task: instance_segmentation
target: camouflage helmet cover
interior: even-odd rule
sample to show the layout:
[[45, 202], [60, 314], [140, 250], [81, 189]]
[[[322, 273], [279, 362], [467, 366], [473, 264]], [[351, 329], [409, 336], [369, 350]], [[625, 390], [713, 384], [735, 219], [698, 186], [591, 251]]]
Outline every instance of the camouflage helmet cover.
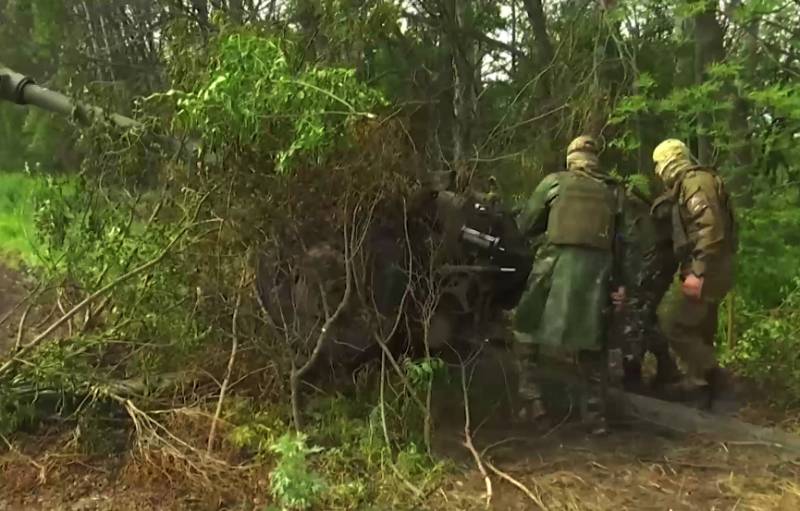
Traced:
[[599, 161], [598, 157], [599, 149], [599, 145], [594, 137], [583, 135], [576, 138], [568, 145], [566, 153], [566, 165], [568, 170], [591, 170], [595, 171], [599, 170]]
[[655, 165], [655, 174], [663, 181], [668, 182], [679, 166], [675, 163], [687, 163], [692, 161], [691, 153], [688, 148], [682, 141], [675, 139], [667, 139], [662, 142], [654, 149], [653, 156], [653, 161]]
[[597, 141], [593, 136], [583, 135], [572, 140], [568, 146], [567, 151], [567, 155], [568, 155], [574, 152], [586, 152], [598, 155], [599, 149]]

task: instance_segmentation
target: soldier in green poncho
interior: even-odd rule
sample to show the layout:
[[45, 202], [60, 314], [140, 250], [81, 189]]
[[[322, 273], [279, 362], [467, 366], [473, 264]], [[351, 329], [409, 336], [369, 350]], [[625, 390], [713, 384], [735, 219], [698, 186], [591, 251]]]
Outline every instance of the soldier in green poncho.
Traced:
[[538, 239], [538, 246], [526, 288], [515, 311], [512, 324], [520, 363], [520, 420], [532, 420], [544, 414], [539, 388], [535, 383], [539, 347], [578, 355], [580, 369], [591, 390], [580, 406], [582, 418], [598, 432], [604, 431], [604, 392], [607, 369], [605, 353], [608, 314], [611, 306], [610, 295], [616, 260], [614, 256], [620, 222], [621, 189], [617, 182], [602, 171], [599, 164], [597, 143], [592, 137], [580, 136], [567, 147], [566, 170], [547, 175], [536, 188], [518, 217], [518, 226], [529, 239]]

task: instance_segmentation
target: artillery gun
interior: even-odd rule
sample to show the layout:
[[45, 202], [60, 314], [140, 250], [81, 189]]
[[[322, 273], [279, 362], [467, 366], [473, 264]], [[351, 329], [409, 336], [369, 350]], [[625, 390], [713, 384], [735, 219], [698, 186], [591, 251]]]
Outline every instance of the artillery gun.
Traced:
[[[411, 240], [402, 239], [396, 225], [376, 227], [370, 236], [368, 285], [376, 303], [367, 304], [380, 314], [389, 315], [401, 306], [402, 293], [396, 293], [408, 283], [403, 258], [410, 240], [417, 267], [435, 267], [441, 296], [430, 320], [429, 342], [433, 348], [442, 348], [465, 339], [496, 337], [502, 310], [515, 305], [529, 270], [522, 239], [511, 216], [494, 201], [478, 194], [453, 192], [440, 185], [425, 186], [410, 200], [409, 223]], [[258, 293], [264, 308], [277, 323], [291, 313], [302, 331], [317, 328], [323, 300], [318, 291], [321, 281], [334, 281], [343, 272], [342, 253], [323, 243], [303, 251], [293, 269], [280, 268], [276, 254], [262, 253], [257, 261]], [[145, 128], [142, 123], [134, 119], [74, 100], [65, 95], [37, 84], [32, 78], [0, 65], [0, 100], [22, 105], [29, 105], [75, 120], [86, 126], [102, 118], [125, 130]], [[331, 365], [348, 367], [370, 357], [376, 347], [370, 325], [360, 320], [364, 315], [355, 305], [336, 323], [327, 355]], [[158, 141], [191, 162], [199, 145], [195, 140], [182, 143], [171, 137], [154, 136]], [[401, 334], [408, 339], [418, 336], [420, 327], [417, 323]], [[292, 303], [293, 312], [286, 311], [285, 303]]]
[[[369, 250], [364, 270], [360, 272], [358, 296], [372, 297], [353, 304], [346, 315], [334, 324], [322, 353], [320, 366], [347, 373], [380, 354], [381, 349], [374, 332], [393, 332], [392, 337], [383, 339], [390, 348], [407, 353], [422, 355], [426, 346], [433, 353], [445, 354], [473, 349], [475, 344], [490, 341], [507, 341], [505, 311], [515, 306], [524, 288], [531, 266], [527, 243], [509, 211], [497, 202], [475, 192], [458, 193], [424, 187], [408, 198], [406, 227], [398, 226], [397, 216], [373, 227], [367, 238]], [[324, 305], [338, 303], [343, 289], [333, 289], [322, 295], [327, 283], [344, 281], [345, 270], [342, 255], [325, 241], [311, 247], [292, 265], [280, 266], [278, 257], [260, 258], [256, 284], [261, 304], [275, 325], [294, 325], [296, 338], [313, 338], [312, 332], [323, 320]], [[404, 290], [414, 285], [414, 300], [404, 300]], [[395, 330], [392, 325], [402, 313], [407, 319]]]

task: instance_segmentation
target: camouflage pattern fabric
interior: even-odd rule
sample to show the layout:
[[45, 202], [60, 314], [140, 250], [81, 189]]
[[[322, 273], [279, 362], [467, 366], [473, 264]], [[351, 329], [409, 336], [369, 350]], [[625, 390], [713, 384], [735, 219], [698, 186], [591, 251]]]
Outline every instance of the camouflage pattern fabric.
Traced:
[[634, 189], [629, 188], [626, 193], [623, 220], [624, 257], [626, 262], [622, 271], [627, 297], [622, 319], [622, 337], [624, 341], [622, 348], [626, 358], [640, 361], [646, 351], [653, 352], [660, 361], [665, 357], [669, 357], [667, 342], [659, 329], [657, 313], [658, 305], [664, 296], [674, 278], [677, 264], [672, 252], [671, 231], [669, 211], [652, 212], [649, 202]]

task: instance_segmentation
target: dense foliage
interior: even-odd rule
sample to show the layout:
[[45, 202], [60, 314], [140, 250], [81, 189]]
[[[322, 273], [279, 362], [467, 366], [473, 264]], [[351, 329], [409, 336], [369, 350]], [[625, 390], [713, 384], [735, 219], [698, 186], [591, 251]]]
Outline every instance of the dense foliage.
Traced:
[[[621, 2], [513, 0], [467, 0], [105, 1], [0, 0], [0, 62], [68, 94], [141, 119], [146, 127], [126, 133], [102, 120], [82, 130], [34, 109], [0, 104], [0, 193], [0, 234], [7, 250], [25, 251], [47, 289], [42, 299], [73, 315], [53, 328], [58, 341], [44, 342], [32, 331], [19, 358], [0, 364], [0, 435], [37, 426], [56, 414], [71, 425], [124, 411], [137, 460], [222, 481], [227, 474], [204, 456], [242, 451], [271, 466], [271, 498], [285, 509], [305, 509], [322, 502], [330, 508], [352, 508], [358, 503], [404, 500], [386, 489], [394, 483], [418, 499], [443, 468], [430, 458], [429, 400], [433, 381], [447, 371], [431, 354], [393, 367], [387, 358], [355, 384], [358, 399], [320, 398], [308, 404], [309, 436], [290, 434], [295, 376], [314, 353], [312, 341], [335, 314], [336, 303], [320, 303], [314, 332], [269, 327], [251, 288], [256, 253], [278, 253], [290, 271], [308, 264], [295, 254], [332, 247], [353, 265], [345, 276], [316, 267], [304, 284], [325, 283], [325, 292], [373, 303], [365, 287], [370, 263], [358, 238], [369, 222], [396, 222], [426, 171], [450, 170], [458, 188], [481, 187], [493, 176], [503, 199], [514, 204], [546, 173], [561, 169], [564, 143], [582, 131], [599, 135], [606, 143], [602, 161], [618, 175], [644, 183], [651, 177], [651, 148], [665, 137], [688, 139], [701, 160], [716, 165], [735, 194], [742, 236], [737, 289], [720, 320], [720, 345], [728, 362], [763, 382], [790, 388], [789, 401], [800, 397], [797, 357], [800, 291], [800, 206], [797, 132], [800, 128], [800, 6], [797, 2], [684, 0]], [[201, 151], [187, 159], [151, 135], [168, 135], [196, 142]], [[373, 313], [357, 318], [373, 332], [393, 332], [391, 315]], [[21, 169], [47, 178], [32, 186]]]

